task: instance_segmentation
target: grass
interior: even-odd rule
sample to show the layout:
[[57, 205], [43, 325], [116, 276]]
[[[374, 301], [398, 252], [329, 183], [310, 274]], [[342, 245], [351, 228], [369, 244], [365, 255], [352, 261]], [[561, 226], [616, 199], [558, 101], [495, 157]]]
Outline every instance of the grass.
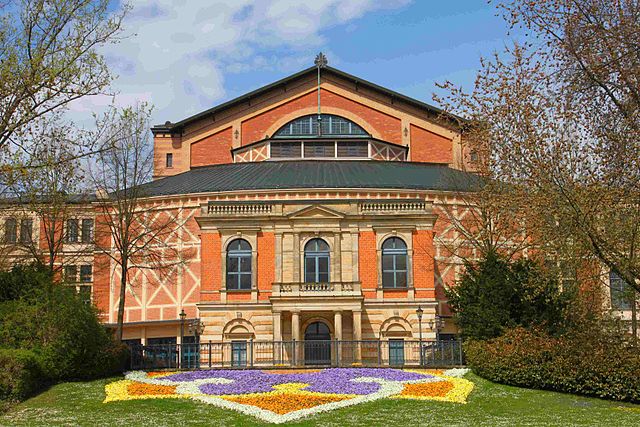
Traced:
[[[291, 424], [296, 425], [342, 426], [349, 425], [374, 426], [390, 425], [409, 426], [439, 426], [583, 426], [587, 425], [630, 426], [640, 426], [640, 405], [627, 404], [552, 392], [525, 389], [495, 384], [468, 373], [466, 377], [477, 384], [466, 405], [448, 403], [386, 399], [329, 412]], [[189, 400], [146, 400], [115, 402], [104, 404], [104, 385], [116, 379], [87, 382], [67, 383], [57, 385], [39, 395], [15, 407], [0, 417], [0, 426], [17, 426], [56, 425], [105, 426], [232, 426], [266, 425], [253, 418], [236, 412]]]

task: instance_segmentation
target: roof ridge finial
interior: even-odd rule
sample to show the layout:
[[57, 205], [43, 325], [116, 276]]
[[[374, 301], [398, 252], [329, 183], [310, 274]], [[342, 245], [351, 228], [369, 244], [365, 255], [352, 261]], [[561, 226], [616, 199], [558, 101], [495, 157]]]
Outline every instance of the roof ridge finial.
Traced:
[[314, 64], [319, 68], [323, 68], [327, 66], [328, 62], [328, 61], [325, 55], [321, 52], [319, 52], [314, 61]]

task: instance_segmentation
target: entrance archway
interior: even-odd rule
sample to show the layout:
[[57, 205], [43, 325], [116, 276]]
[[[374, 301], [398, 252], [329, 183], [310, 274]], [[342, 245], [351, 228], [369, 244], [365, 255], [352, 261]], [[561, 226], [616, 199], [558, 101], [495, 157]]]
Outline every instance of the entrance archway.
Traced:
[[331, 338], [328, 326], [322, 322], [313, 322], [306, 327], [305, 334], [305, 341], [304, 345], [305, 353], [305, 365], [330, 365], [331, 361]]

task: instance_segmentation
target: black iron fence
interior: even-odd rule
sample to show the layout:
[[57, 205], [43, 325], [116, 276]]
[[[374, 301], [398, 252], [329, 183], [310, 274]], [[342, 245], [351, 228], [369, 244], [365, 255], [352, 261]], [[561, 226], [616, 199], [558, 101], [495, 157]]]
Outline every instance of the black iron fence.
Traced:
[[463, 349], [460, 340], [419, 341], [415, 340], [391, 339], [385, 340], [342, 341], [259, 341], [255, 340], [220, 342], [213, 341], [185, 344], [142, 345], [138, 344], [131, 345], [131, 369], [162, 369], [166, 368], [179, 369], [237, 368], [263, 368], [319, 366], [330, 367], [380, 367], [384, 366], [401, 367], [417, 367], [434, 368], [460, 366], [465, 364]]

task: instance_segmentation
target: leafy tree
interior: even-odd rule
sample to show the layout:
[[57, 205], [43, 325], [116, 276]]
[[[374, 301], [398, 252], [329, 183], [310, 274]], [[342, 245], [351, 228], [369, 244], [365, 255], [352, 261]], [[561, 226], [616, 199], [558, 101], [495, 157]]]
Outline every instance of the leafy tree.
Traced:
[[[466, 152], [475, 154], [466, 164], [495, 184], [485, 188], [495, 218], [508, 217], [543, 250], [558, 255], [562, 260], [581, 262], [587, 260], [614, 272], [640, 294], [640, 123], [640, 2], [634, 1], [501, 0], [497, 2], [498, 11], [509, 25], [521, 34], [518, 41], [489, 58], [482, 59], [473, 90], [468, 93], [449, 82], [442, 84], [447, 96], [436, 97], [446, 110], [464, 117]], [[637, 336], [637, 301], [632, 305], [633, 335]]]
[[447, 295], [457, 323], [460, 327], [465, 338], [485, 340], [499, 336], [507, 329], [519, 326], [526, 327], [541, 327], [553, 333], [560, 331], [566, 323], [564, 314], [570, 299], [568, 294], [561, 292], [558, 282], [555, 278], [546, 277], [536, 264], [526, 258], [510, 262], [494, 253], [489, 253], [486, 258], [474, 265], [467, 263], [465, 273], [457, 285], [447, 290]]

